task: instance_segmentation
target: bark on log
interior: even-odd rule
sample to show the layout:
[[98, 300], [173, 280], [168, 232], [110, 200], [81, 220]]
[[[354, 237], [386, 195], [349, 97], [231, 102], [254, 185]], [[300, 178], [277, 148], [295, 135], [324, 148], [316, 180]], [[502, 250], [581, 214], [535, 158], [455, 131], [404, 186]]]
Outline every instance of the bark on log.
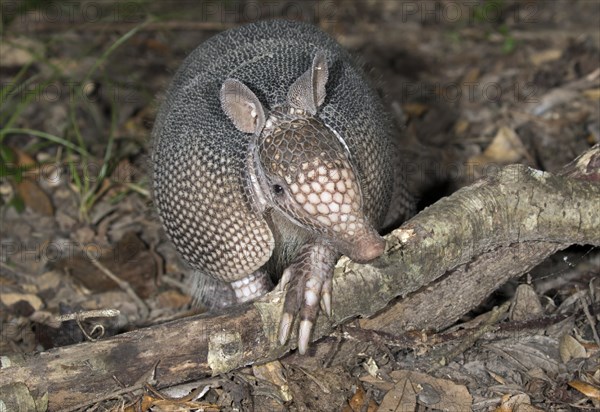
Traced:
[[[373, 264], [361, 265], [342, 258], [336, 267], [332, 318], [320, 317], [312, 337], [317, 339], [331, 332], [334, 326], [357, 316], [370, 316], [380, 311], [393, 299], [418, 290], [451, 270], [456, 272], [442, 279], [452, 291], [449, 296], [435, 296], [442, 290], [438, 287], [413, 294], [407, 306], [400, 301], [396, 309], [386, 312], [372, 321], [363, 321], [367, 326], [396, 331], [390, 324], [411, 315], [413, 320], [423, 316], [422, 310], [433, 312], [424, 318], [433, 328], [443, 325], [465, 312], [465, 305], [455, 307], [454, 292], [462, 287], [486, 295], [508, 278], [515, 276], [555, 250], [574, 244], [600, 245], [600, 146], [596, 145], [572, 164], [568, 176], [553, 175], [518, 165], [507, 166], [493, 176], [462, 189], [425, 210], [387, 236], [387, 253]], [[24, 358], [2, 358], [0, 398], [9, 410], [34, 410], [29, 407], [47, 403], [50, 411], [73, 409], [114, 397], [119, 394], [141, 388], [145, 382], [153, 379], [160, 388], [228, 371], [248, 364], [275, 359], [289, 351], [295, 342], [295, 336], [282, 348], [277, 342], [277, 330], [282, 301], [282, 292], [273, 292], [259, 301], [216, 314], [203, 315], [129, 332], [109, 339], [59, 348]], [[523, 266], [499, 277], [496, 270], [504, 270], [500, 260], [517, 257]], [[484, 268], [498, 275], [494, 282], [482, 283], [475, 281], [487, 273]], [[439, 318], [446, 303], [457, 312], [452, 315]], [[421, 294], [425, 299], [414, 300]]]

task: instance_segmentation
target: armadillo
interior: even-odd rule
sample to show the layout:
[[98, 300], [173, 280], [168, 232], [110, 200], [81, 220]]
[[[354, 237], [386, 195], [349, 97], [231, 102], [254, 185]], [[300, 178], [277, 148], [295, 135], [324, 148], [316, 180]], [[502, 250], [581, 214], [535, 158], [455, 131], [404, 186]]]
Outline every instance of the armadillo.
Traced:
[[306, 352], [312, 329], [320, 307], [331, 316], [332, 279], [335, 263], [342, 254], [357, 262], [368, 262], [384, 253], [385, 241], [378, 233], [393, 198], [400, 199], [393, 209], [408, 213], [410, 201], [394, 170], [395, 129], [378, 95], [353, 57], [327, 34], [310, 24], [281, 20], [272, 20], [253, 23], [227, 30], [205, 41], [187, 57], [175, 75], [158, 112], [153, 132], [153, 189], [156, 208], [168, 235], [179, 252], [195, 273], [193, 293], [197, 300], [214, 309], [254, 300], [268, 292], [277, 278], [286, 291], [278, 336], [282, 345], [288, 340], [294, 320], [299, 318], [298, 345], [300, 354]]

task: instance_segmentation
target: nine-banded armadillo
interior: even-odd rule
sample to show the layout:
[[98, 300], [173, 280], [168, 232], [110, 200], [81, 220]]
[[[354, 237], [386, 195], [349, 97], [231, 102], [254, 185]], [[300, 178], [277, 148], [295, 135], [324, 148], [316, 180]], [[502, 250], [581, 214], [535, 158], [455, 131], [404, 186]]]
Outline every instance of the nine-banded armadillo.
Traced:
[[[349, 54], [329, 36], [310, 24], [280, 20], [271, 20], [250, 24], [220, 33], [199, 46], [184, 62], [176, 74], [158, 114], [153, 132], [153, 184], [156, 206], [168, 234], [183, 257], [197, 273], [196, 297], [212, 308], [253, 300], [271, 289], [271, 277], [278, 278], [288, 286], [278, 339], [285, 344], [297, 312], [300, 316], [298, 345], [301, 353], [306, 351], [312, 327], [320, 306], [330, 315], [333, 268], [341, 253], [360, 263], [371, 260], [383, 254], [385, 243], [376, 230], [381, 227], [395, 189], [393, 125], [385, 113], [381, 101]], [[397, 191], [398, 199], [406, 199], [402, 189]], [[407, 212], [409, 204], [403, 203], [399, 209]]]

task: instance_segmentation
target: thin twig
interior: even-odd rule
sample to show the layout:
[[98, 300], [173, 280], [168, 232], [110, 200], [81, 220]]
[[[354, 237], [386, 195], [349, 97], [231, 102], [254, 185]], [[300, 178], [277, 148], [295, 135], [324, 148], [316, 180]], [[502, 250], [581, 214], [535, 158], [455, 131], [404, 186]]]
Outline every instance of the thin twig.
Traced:
[[113, 281], [132, 298], [140, 310], [142, 319], [147, 319], [149, 313], [149, 309], [145, 303], [135, 292], [128, 282], [124, 281], [114, 274], [112, 272], [96, 259], [90, 259], [93, 265], [97, 268], [109, 278]]
[[[592, 331], [592, 334], [597, 345], [600, 346], [600, 338], [597, 331], [595, 324], [596, 323], [589, 309], [592, 303], [591, 295], [582, 295], [580, 299], [580, 303], [589, 325]], [[590, 281], [590, 288], [592, 285]]]
[[101, 318], [114, 317], [119, 315], [120, 311], [116, 309], [103, 309], [101, 310], [92, 310], [72, 313], [56, 316], [55, 319], [60, 322], [68, 321], [77, 319], [84, 320], [91, 318]]
[[510, 300], [504, 303], [499, 307], [494, 308], [491, 313], [490, 316], [483, 325], [483, 326], [476, 331], [456, 347], [450, 351], [434, 366], [428, 370], [428, 373], [433, 372], [446, 365], [453, 359], [468, 349], [483, 335], [491, 331], [494, 324], [498, 322], [503, 315], [507, 312], [511, 304]]

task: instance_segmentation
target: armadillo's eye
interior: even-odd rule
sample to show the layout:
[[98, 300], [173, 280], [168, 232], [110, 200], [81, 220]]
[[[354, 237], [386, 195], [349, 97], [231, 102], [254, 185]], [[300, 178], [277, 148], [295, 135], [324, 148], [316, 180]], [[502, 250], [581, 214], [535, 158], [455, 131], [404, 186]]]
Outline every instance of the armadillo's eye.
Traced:
[[277, 195], [281, 195], [284, 193], [284, 189], [281, 185], [277, 184], [274, 184], [272, 187], [273, 192]]

